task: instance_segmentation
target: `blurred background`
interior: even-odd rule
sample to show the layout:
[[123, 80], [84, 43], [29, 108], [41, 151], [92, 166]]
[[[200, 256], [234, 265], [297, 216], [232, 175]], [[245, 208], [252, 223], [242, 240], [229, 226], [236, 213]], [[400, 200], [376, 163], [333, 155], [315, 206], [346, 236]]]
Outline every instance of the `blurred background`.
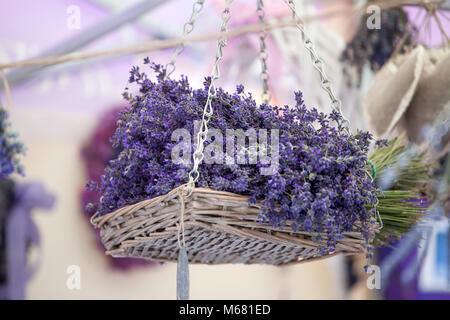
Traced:
[[[88, 179], [98, 177], [114, 151], [109, 147], [108, 138], [113, 133], [117, 110], [126, 106], [122, 96], [132, 65], [142, 65], [144, 57], [161, 64], [169, 63], [174, 48], [122, 54], [100, 55], [94, 58], [49, 65], [22, 66], [8, 64], [29, 59], [52, 57], [75, 52], [98, 52], [180, 37], [185, 23], [191, 15], [193, 0], [38, 0], [0, 1], [0, 68], [8, 80], [0, 86], [2, 105], [9, 111], [12, 126], [28, 149], [22, 160], [26, 175], [13, 175], [13, 185], [2, 185], [3, 196], [0, 294], [2, 299], [175, 299], [176, 263], [162, 264], [116, 259], [106, 256], [84, 208], [91, 199], [83, 190]], [[416, 299], [433, 297], [446, 299], [450, 297], [450, 242], [448, 216], [448, 141], [450, 100], [448, 36], [450, 32], [450, 6], [448, 2], [404, 6], [402, 1], [374, 1], [374, 5], [381, 9], [381, 29], [370, 30], [367, 20], [375, 11], [366, 10], [367, 1], [337, 0], [305, 0], [295, 2], [320, 55], [352, 128], [370, 129], [379, 137], [388, 137], [405, 131], [410, 143], [421, 144], [439, 141], [432, 155], [440, 189], [434, 209], [436, 218], [397, 245], [397, 249], [378, 252], [376, 264], [381, 266], [381, 288], [369, 289], [363, 267], [366, 259], [337, 257], [321, 261], [286, 267], [229, 265], [219, 266], [190, 266], [191, 299]], [[331, 109], [297, 30], [291, 27], [273, 29], [267, 33], [267, 65], [272, 104], [282, 105], [294, 102], [294, 90], [303, 90], [306, 105], [327, 112]], [[220, 86], [230, 90], [242, 83], [259, 102], [262, 92], [259, 38], [257, 33], [249, 33], [229, 39], [221, 66]], [[215, 55], [216, 41], [202, 41], [188, 44], [177, 60], [174, 76], [187, 75], [194, 87], [201, 85], [205, 76], [210, 74]], [[191, 35], [201, 35], [219, 32], [224, 0], [206, 0]], [[258, 23], [255, 1], [234, 0], [231, 9], [230, 29]], [[378, 99], [392, 99], [391, 109], [380, 110], [366, 94], [382, 81], [403, 88], [396, 81], [409, 84], [392, 97], [385, 97], [378, 91]], [[281, 0], [265, 0], [265, 22], [274, 23], [291, 19], [290, 10]], [[23, 201], [26, 187], [30, 189], [30, 203], [15, 224], [9, 213], [15, 204], [6, 204], [8, 197]], [[387, 75], [382, 69], [402, 68], [402, 62], [392, 61], [398, 57], [412, 62], [411, 79], [399, 79], [398, 74]], [[15, 225], [23, 234], [22, 246], [11, 247], [7, 241]], [[69, 285], [74, 272], [80, 274], [80, 288]], [[421, 89], [421, 81], [434, 84], [430, 90]], [[387, 78], [377, 79], [378, 73]]]

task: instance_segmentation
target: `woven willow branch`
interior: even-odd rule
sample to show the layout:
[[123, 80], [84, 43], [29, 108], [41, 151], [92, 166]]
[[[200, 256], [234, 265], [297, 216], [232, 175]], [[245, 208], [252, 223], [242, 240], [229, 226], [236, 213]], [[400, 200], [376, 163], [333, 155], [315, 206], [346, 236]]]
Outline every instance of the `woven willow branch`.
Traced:
[[258, 215], [260, 211], [260, 205], [248, 206], [248, 197], [232, 193], [201, 188], [195, 188], [189, 197], [185, 197], [184, 184], [165, 195], [119, 209], [111, 213], [94, 219], [94, 225], [101, 229], [101, 235], [107, 254], [119, 257], [127, 257], [140, 258], [157, 261], [176, 261], [178, 256], [178, 225], [180, 216], [180, 194], [184, 197], [185, 208], [184, 215], [184, 235], [190, 263], [215, 264], [235, 263], [254, 264], [259, 263], [277, 265], [282, 265], [317, 260], [340, 254], [349, 255], [364, 253], [365, 241], [355, 224], [355, 231], [345, 233], [343, 239], [338, 242], [335, 253], [322, 256], [317, 252], [320, 244], [312, 241], [312, 237], [317, 235], [300, 230], [296, 232], [291, 231], [290, 222], [283, 230], [275, 228], [266, 223], [259, 223]]

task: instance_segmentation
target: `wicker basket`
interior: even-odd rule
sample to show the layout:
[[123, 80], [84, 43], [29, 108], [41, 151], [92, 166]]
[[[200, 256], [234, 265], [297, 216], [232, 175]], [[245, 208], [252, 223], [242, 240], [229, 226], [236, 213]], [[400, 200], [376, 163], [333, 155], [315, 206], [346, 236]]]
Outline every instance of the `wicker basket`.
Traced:
[[158, 261], [176, 261], [178, 257], [180, 236], [180, 228], [183, 228], [184, 241], [187, 248], [189, 263], [214, 264], [223, 264], [230, 263], [282, 265], [322, 259], [339, 254], [350, 255], [363, 253], [365, 241], [360, 232], [347, 232], [337, 245], [334, 253], [320, 256], [318, 252], [319, 244], [312, 241], [313, 234], [301, 231], [293, 232], [289, 225], [283, 230], [274, 228], [267, 223], [258, 223], [259, 205], [248, 206], [248, 197], [231, 193], [196, 187], [189, 196], [185, 195], [184, 184], [165, 195], [128, 206], [106, 215], [98, 217], [93, 220], [94, 225], [101, 229], [101, 237], [108, 254], [117, 257], [127, 257], [140, 258]]

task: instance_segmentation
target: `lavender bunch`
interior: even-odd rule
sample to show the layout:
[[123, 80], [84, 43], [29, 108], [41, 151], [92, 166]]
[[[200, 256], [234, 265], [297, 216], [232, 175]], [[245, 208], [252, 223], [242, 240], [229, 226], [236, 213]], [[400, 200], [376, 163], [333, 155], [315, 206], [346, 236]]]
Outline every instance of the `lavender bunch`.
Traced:
[[4, 179], [14, 172], [24, 175], [24, 171], [23, 166], [20, 164], [19, 157], [20, 154], [24, 154], [25, 149], [24, 145], [20, 142], [16, 140], [17, 134], [10, 131], [10, 124], [8, 118], [8, 114], [6, 110], [0, 107], [0, 179]]
[[[375, 218], [374, 208], [378, 191], [367, 171], [367, 154], [372, 137], [370, 133], [359, 131], [355, 134], [349, 134], [342, 130], [342, 116], [334, 111], [329, 115], [305, 107], [300, 91], [295, 94], [295, 104], [294, 108], [263, 105], [258, 106], [240, 84], [232, 95], [219, 88], [213, 102], [214, 113], [208, 126], [224, 132], [228, 129], [279, 129], [279, 166], [274, 175], [260, 175], [261, 163], [234, 165], [202, 163], [199, 168], [198, 186], [248, 195], [250, 205], [258, 201], [262, 207], [260, 220], [279, 228], [288, 227], [296, 230], [301, 229], [318, 235], [313, 239], [321, 244], [322, 253], [332, 252], [345, 232], [359, 230], [369, 242]], [[174, 188], [186, 183], [192, 164], [175, 164], [171, 158], [172, 149], [178, 142], [172, 142], [171, 135], [174, 130], [184, 128], [194, 136], [194, 121], [201, 119], [207, 95], [210, 78], [205, 79], [204, 88], [194, 90], [190, 87], [187, 77], [182, 76], [180, 80], [164, 79], [165, 71], [160, 65], [151, 64], [156, 76], [156, 82], [150, 79], [136, 67], [131, 71], [129, 82], [138, 84], [139, 94], [133, 95], [127, 91], [123, 94], [131, 106], [121, 112], [117, 129], [112, 139], [114, 148], [123, 149], [117, 158], [108, 163], [100, 184], [92, 180], [88, 185], [91, 190], [99, 190], [101, 197], [95, 208], [101, 216], [127, 205], [165, 194]], [[193, 141], [188, 141], [193, 151]]]
[[[107, 111], [99, 120], [97, 125], [81, 149], [81, 157], [87, 177], [90, 179], [97, 180], [101, 179], [104, 170], [110, 160], [115, 158], [121, 151], [112, 147], [110, 140], [116, 129], [116, 125], [118, 118], [119, 111], [124, 108], [120, 106]], [[124, 258], [118, 259], [111, 258], [107, 260], [114, 269], [127, 270], [135, 266], [152, 265], [153, 263], [149, 261], [141, 259]], [[91, 203], [99, 202], [100, 196], [98, 193], [90, 192], [83, 188], [80, 194], [80, 201], [84, 209], [83, 214], [86, 218], [90, 219], [91, 215], [88, 209]], [[97, 233], [97, 242], [100, 247], [103, 248], [100, 235]]]
[[[408, 18], [406, 13], [401, 9], [394, 9], [381, 12], [381, 29], [369, 29], [366, 24], [367, 20], [369, 16], [367, 15], [362, 18], [361, 23], [357, 32], [353, 39], [347, 45], [342, 55], [341, 60], [345, 63], [344, 74], [355, 73], [357, 80], [357, 84], [360, 84], [363, 68], [366, 62], [369, 62], [372, 71], [377, 72], [390, 58], [395, 51], [398, 44], [407, 31], [408, 25]], [[411, 36], [407, 36], [404, 45], [411, 44]]]
[[429, 187], [431, 179], [431, 165], [430, 161], [424, 152], [412, 152], [411, 148], [403, 143], [403, 135], [386, 142], [382, 147], [375, 148], [369, 159], [374, 163], [377, 172], [375, 181], [378, 187], [384, 190], [378, 197], [380, 202], [377, 209], [383, 222], [383, 229], [377, 234], [374, 240], [374, 246], [384, 246], [401, 239], [406, 234], [424, 217], [432, 197]]

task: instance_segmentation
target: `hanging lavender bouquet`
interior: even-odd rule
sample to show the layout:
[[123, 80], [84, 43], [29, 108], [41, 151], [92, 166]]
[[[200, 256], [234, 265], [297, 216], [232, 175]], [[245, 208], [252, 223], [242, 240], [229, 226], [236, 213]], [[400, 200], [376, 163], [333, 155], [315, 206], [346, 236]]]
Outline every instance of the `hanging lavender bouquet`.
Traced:
[[408, 33], [408, 17], [406, 13], [400, 8], [399, 9], [383, 10], [380, 17], [381, 29], [373, 28], [368, 28], [367, 22], [371, 15], [365, 15], [362, 19], [356, 34], [351, 41], [346, 47], [342, 54], [341, 60], [345, 64], [344, 73], [348, 76], [350, 72], [355, 74], [357, 83], [359, 86], [363, 70], [366, 63], [368, 63], [371, 70], [377, 72], [390, 58], [399, 44], [408, 45], [411, 43], [411, 37]]
[[[82, 147], [81, 152], [81, 156], [86, 174], [90, 179], [95, 180], [101, 179], [103, 172], [109, 161], [117, 157], [121, 150], [117, 148], [113, 148], [109, 140], [116, 130], [118, 114], [124, 107], [116, 107], [103, 114], [94, 130]], [[122, 270], [127, 270], [135, 266], [151, 265], [152, 262], [144, 260], [127, 258], [117, 259], [108, 259], [112, 267]], [[89, 207], [91, 203], [100, 201], [100, 195], [83, 189], [80, 195], [80, 200], [83, 207], [83, 215], [90, 219]], [[101, 246], [101, 240], [98, 234], [97, 242]]]
[[8, 114], [6, 110], [0, 107], [0, 179], [3, 179], [7, 177], [11, 174], [15, 172], [23, 175], [24, 171], [23, 167], [20, 163], [19, 159], [19, 155], [24, 154], [25, 150], [24, 146], [21, 142], [17, 141], [17, 134], [10, 131], [10, 124], [8, 118]]
[[[373, 137], [363, 130], [353, 134], [343, 130], [343, 119], [337, 111], [326, 114], [307, 108], [304, 104], [301, 91], [295, 94], [295, 107], [280, 107], [263, 104], [258, 106], [249, 93], [245, 93], [243, 86], [239, 85], [231, 95], [219, 87], [213, 102], [214, 113], [207, 126], [223, 133], [230, 129], [240, 129], [244, 131], [265, 129], [278, 132], [280, 141], [275, 145], [271, 144], [267, 151], [273, 156], [275, 149], [279, 149], [276, 169], [270, 174], [260, 174], [269, 164], [252, 163], [247, 152], [247, 162], [238, 165], [237, 157], [250, 149], [247, 144], [239, 145], [231, 163], [224, 152], [229, 141], [214, 136], [215, 151], [216, 163], [201, 162], [197, 186], [249, 196], [249, 204], [258, 202], [261, 206], [260, 220], [275, 227], [299, 229], [318, 235], [312, 239], [323, 244], [320, 249], [323, 254], [334, 251], [338, 240], [343, 238], [345, 232], [358, 230], [368, 242], [372, 242], [377, 219], [376, 209], [382, 206], [385, 199], [392, 202], [392, 198], [384, 191], [383, 196], [373, 180], [367, 154]], [[138, 84], [139, 94], [133, 95], [126, 91], [124, 96], [131, 105], [121, 112], [117, 129], [112, 139], [114, 147], [123, 149], [118, 157], [108, 163], [99, 185], [92, 180], [88, 185], [91, 190], [98, 190], [102, 195], [94, 210], [101, 216], [122, 207], [162, 195], [187, 182], [189, 172], [192, 167], [190, 151], [194, 150], [195, 139], [174, 139], [173, 133], [183, 128], [191, 137], [195, 137], [195, 121], [201, 119], [208, 94], [210, 79], [205, 79], [204, 88], [193, 90], [185, 76], [178, 80], [164, 79], [165, 71], [160, 65], [151, 64], [156, 77], [154, 82], [136, 67], [132, 70], [129, 82]], [[394, 195], [400, 202], [395, 209], [411, 208], [411, 216], [406, 212], [404, 216], [416, 220], [419, 213], [408, 200], [412, 194], [407, 193]], [[173, 150], [183, 144], [189, 147], [185, 161], [173, 161]], [[213, 138], [208, 137], [204, 150], [213, 145]], [[391, 207], [381, 214], [390, 214]]]

